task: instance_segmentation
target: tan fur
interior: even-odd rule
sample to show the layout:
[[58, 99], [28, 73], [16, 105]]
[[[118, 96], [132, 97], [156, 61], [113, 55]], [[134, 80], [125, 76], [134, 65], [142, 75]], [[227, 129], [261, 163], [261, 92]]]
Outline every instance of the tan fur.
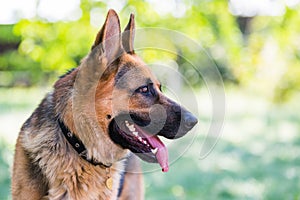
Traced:
[[[16, 150], [13, 181], [12, 188], [14, 199], [57, 199], [116, 199], [120, 175], [118, 170], [122, 170], [124, 168], [122, 162], [117, 162], [111, 167], [110, 174], [114, 180], [113, 191], [111, 191], [105, 187], [105, 182], [107, 178], [107, 174], [106, 169], [92, 166], [88, 163], [80, 158], [77, 154], [68, 144], [64, 143], [56, 144], [59, 146], [61, 145], [60, 151], [50, 154], [47, 152], [41, 152], [39, 145], [44, 142], [48, 142], [53, 139], [50, 137], [44, 137], [42, 135], [33, 136], [28, 132], [21, 132], [17, 144]], [[41, 177], [44, 175], [35, 172], [30, 165], [28, 156], [21, 146], [26, 145], [26, 149], [39, 154], [35, 159], [40, 159], [39, 165], [43, 167], [43, 171], [45, 175], [44, 179], [47, 179], [47, 183], [43, 182]], [[48, 195], [45, 194], [46, 183], [48, 186]], [[51, 130], [45, 129], [45, 134], [51, 133]]]
[[[184, 108], [162, 94], [160, 83], [141, 59], [133, 51], [134, 31], [134, 18], [132, 14], [124, 33], [121, 33], [119, 19], [115, 11], [110, 10], [103, 26], [97, 36], [91, 51], [78, 67], [61, 77], [54, 85], [53, 91], [47, 94], [38, 107], [23, 125], [19, 134], [16, 146], [12, 178], [12, 196], [14, 200], [37, 200], [41, 199], [62, 200], [100, 200], [104, 199], [137, 200], [142, 200], [144, 192], [140, 165], [136, 155], [148, 162], [159, 162], [164, 172], [168, 170], [167, 151], [163, 144], [157, 144], [158, 139], [157, 135], [172, 139], [180, 137], [187, 133], [197, 122], [196, 118]], [[148, 131], [154, 136], [140, 138], [133, 134], [127, 133], [130, 129], [123, 127], [128, 118], [121, 118], [125, 116], [131, 116], [135, 127], [142, 133]], [[86, 152], [86, 158], [82, 157], [67, 139], [70, 132], [84, 144]], [[151, 152], [157, 146], [160, 155]], [[112, 188], [106, 183], [112, 179]], [[148, 140], [155, 141], [152, 145]], [[122, 120], [119, 125], [118, 119]], [[67, 134], [66, 129], [70, 130]]]
[[[82, 128], [85, 130], [85, 134], [79, 136], [87, 146], [88, 150], [93, 156], [102, 161], [107, 161], [105, 164], [113, 163], [109, 174], [114, 180], [113, 190], [111, 191], [106, 187], [105, 183], [108, 175], [106, 169], [93, 166], [82, 159], [78, 155], [65, 140], [63, 135], [59, 135], [55, 133], [56, 129], [47, 128], [51, 127], [53, 122], [45, 123], [41, 127], [37, 128], [40, 122], [36, 111], [30, 118], [30, 126], [27, 128], [27, 121], [23, 127], [18, 138], [15, 155], [12, 184], [13, 199], [77, 199], [116, 199], [119, 185], [120, 172], [124, 170], [123, 161], [116, 162], [127, 155], [128, 151], [123, 149], [116, 145], [108, 138], [107, 134], [99, 133], [102, 130], [107, 131], [108, 122], [104, 120], [107, 113], [112, 112], [106, 109], [110, 107], [112, 86], [111, 82], [113, 74], [110, 79], [102, 82], [103, 87], [98, 86], [97, 94], [97, 98], [100, 103], [96, 105], [96, 110], [104, 114], [84, 121], [83, 115], [92, 115], [86, 106], [89, 102], [82, 104], [85, 110], [80, 110], [81, 115], [74, 114], [71, 97], [66, 100], [65, 108], [57, 107], [57, 110], [63, 111], [64, 121], [74, 134], [78, 134]], [[136, 172], [141, 172], [140, 168], [136, 161], [133, 163], [136, 168], [134, 174], [127, 172], [125, 185], [122, 199], [143, 199], [142, 180]], [[41, 104], [42, 106], [47, 102], [57, 101], [57, 97], [62, 97], [64, 92], [70, 92], [67, 90], [60, 90], [58, 89], [48, 95]], [[68, 76], [62, 79], [55, 84], [55, 88], [63, 88], [70, 87], [73, 85], [61, 85], [61, 82], [69, 84], [77, 72], [75, 71]], [[98, 122], [100, 129], [93, 132], [90, 126]], [[38, 163], [42, 171], [36, 171], [35, 166], [31, 166], [33, 161]], [[130, 183], [130, 179], [139, 183], [141, 187], [134, 186], [134, 189]], [[80, 125], [75, 126], [74, 121], [81, 121]], [[100, 134], [101, 138], [95, 140]], [[73, 119], [78, 116], [81, 119]], [[104, 93], [108, 95], [100, 95]]]
[[[13, 199], [35, 200], [40, 199], [88, 199], [117, 199], [121, 175], [125, 169], [124, 160], [129, 154], [128, 150], [124, 149], [112, 142], [108, 135], [108, 128], [109, 120], [105, 117], [109, 114], [112, 115], [111, 105], [114, 77], [117, 67], [111, 67], [112, 71], [107, 72], [107, 76], [103, 73], [107, 68], [107, 59], [111, 59], [114, 55], [108, 55], [106, 50], [105, 56], [100, 60], [94, 56], [101, 54], [101, 50], [97, 46], [105, 37], [117, 31], [113, 29], [118, 20], [114, 11], [110, 11], [104, 26], [97, 36], [94, 46], [95, 49], [85, 58], [80, 66], [72, 72], [57, 81], [54, 86], [54, 91], [48, 94], [32, 115], [24, 124], [19, 135], [16, 146], [12, 180], [12, 193]], [[94, 166], [82, 159], [66, 140], [62, 134], [55, 118], [58, 114], [71, 132], [81, 139], [87, 149], [87, 157], [96, 159], [107, 165], [113, 165], [109, 168], [104, 168], [100, 166]], [[141, 186], [134, 189], [139, 191], [135, 193], [142, 199], [142, 180], [138, 178], [136, 179]], [[106, 182], [109, 177], [113, 178], [113, 185], [111, 190], [107, 187]], [[135, 194], [130, 195], [126, 194], [127, 198], [121, 199], [132, 199]], [[111, 48], [116, 49], [119, 47], [111, 47], [109, 42], [105, 48]], [[141, 171], [140, 167], [135, 164], [137, 173]], [[126, 177], [140, 176], [126, 173]], [[125, 191], [127, 186], [124, 185]]]

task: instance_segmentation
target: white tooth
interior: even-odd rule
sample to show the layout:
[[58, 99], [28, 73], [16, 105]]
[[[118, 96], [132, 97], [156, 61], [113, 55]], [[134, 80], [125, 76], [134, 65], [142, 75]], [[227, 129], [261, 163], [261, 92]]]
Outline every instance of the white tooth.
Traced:
[[135, 131], [135, 129], [134, 125], [131, 125], [127, 126], [131, 132]]
[[143, 141], [141, 137], [139, 136], [138, 135], [138, 140], [142, 142]]
[[131, 127], [128, 129], [132, 132], [136, 131], [134, 130], [136, 129]]
[[148, 144], [147, 143], [144, 139], [143, 142], [144, 144]]
[[131, 132], [136, 136], [138, 136], [138, 132]]
[[156, 154], [158, 149], [156, 147], [155, 149], [151, 149], [152, 153]]

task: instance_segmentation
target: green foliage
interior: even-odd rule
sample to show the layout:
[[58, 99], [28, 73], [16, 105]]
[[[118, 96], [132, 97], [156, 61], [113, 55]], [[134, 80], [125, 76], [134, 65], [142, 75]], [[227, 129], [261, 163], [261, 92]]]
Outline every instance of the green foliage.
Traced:
[[12, 35], [13, 31], [13, 26], [11, 25], [1, 25], [0, 28], [0, 32], [1, 32], [0, 36], [0, 40], [1, 44], [14, 43], [18, 43], [20, 40], [20, 38], [13, 34]]
[[[284, 15], [275, 17], [267, 16], [256, 16], [249, 19], [248, 28], [246, 33], [237, 22], [241, 19], [229, 13], [227, 1], [193, 1], [186, 0], [178, 1], [175, 10], [162, 9], [155, 1], [144, 1], [129, 0], [118, 3], [122, 6], [119, 12], [123, 29], [131, 12], [135, 13], [138, 27], [160, 27], [175, 30], [185, 34], [198, 43], [211, 55], [213, 62], [207, 62], [207, 59], [187, 47], [179, 47], [173, 44], [169, 47], [191, 59], [193, 63], [198, 63], [200, 68], [207, 71], [211, 69], [212, 63], [216, 64], [225, 82], [230, 83], [239, 83], [240, 86], [253, 88], [278, 102], [286, 101], [293, 93], [299, 89], [300, 81], [299, 61], [300, 57], [299, 50], [299, 29], [300, 15], [297, 8], [292, 9], [287, 7]], [[38, 17], [31, 20], [21, 20], [17, 24], [8, 26], [0, 26], [0, 52], [0, 86], [8, 86], [23, 85], [28, 86], [48, 83], [67, 70], [78, 65], [80, 61], [89, 51], [95, 36], [100, 27], [92, 27], [90, 22], [96, 20], [99, 25], [103, 23], [107, 10], [112, 4], [108, 1], [94, 1], [82, 0], [80, 5], [82, 12], [81, 18], [77, 21], [59, 21], [52, 23]], [[184, 60], [171, 56], [169, 58], [177, 61], [183, 74], [189, 79], [195, 79], [194, 85], [201, 85], [201, 78], [193, 78], [189, 70], [191, 66]], [[149, 52], [148, 56], [142, 53], [146, 60], [162, 60], [160, 52]], [[92, 13], [97, 14], [98, 18], [92, 19]], [[13, 48], [8, 48], [7, 44], [13, 44]]]

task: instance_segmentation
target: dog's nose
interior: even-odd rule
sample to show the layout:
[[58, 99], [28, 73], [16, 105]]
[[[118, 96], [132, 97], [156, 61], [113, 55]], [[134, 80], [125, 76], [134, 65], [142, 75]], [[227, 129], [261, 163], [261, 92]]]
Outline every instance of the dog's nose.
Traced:
[[197, 123], [198, 121], [197, 119], [192, 113], [188, 112], [184, 114], [183, 119], [184, 124], [185, 128], [189, 130], [193, 128]]

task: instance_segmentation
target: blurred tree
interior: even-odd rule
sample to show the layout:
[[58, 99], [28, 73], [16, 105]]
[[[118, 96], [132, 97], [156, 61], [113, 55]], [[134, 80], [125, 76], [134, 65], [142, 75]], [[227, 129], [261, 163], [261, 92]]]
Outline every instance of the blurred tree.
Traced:
[[[300, 15], [296, 8], [286, 8], [286, 12], [282, 15], [275, 16], [257, 16], [245, 17], [232, 15], [228, 8], [228, 2], [215, 0], [207, 1], [195, 1], [187, 0], [169, 1], [147, 0], [141, 1], [133, 0], [111, 1], [80, 0], [81, 17], [75, 21], [63, 21], [49, 22], [44, 18], [38, 16], [34, 19], [28, 20], [20, 20], [17, 24], [6, 26], [0, 26], [0, 86], [29, 85], [34, 85], [38, 83], [47, 83], [58, 75], [71, 68], [76, 67], [89, 50], [96, 33], [103, 21], [107, 11], [111, 7], [117, 9], [120, 14], [123, 28], [130, 12], [135, 13], [138, 27], [160, 27], [175, 30], [183, 33], [200, 44], [208, 53], [216, 64], [225, 82], [230, 83], [237, 83], [241, 86], [249, 86], [268, 95], [279, 102], [287, 99], [294, 91], [299, 91], [300, 79], [299, 61], [300, 57], [299, 48], [299, 29]], [[193, 85], [201, 85], [201, 79], [194, 79], [194, 74], [189, 71], [190, 66], [186, 60], [169, 55], [151, 52], [147, 55], [142, 55], [146, 61], [151, 61], [169, 58], [177, 61], [179, 68], [188, 79], [193, 79]], [[206, 62], [207, 59], [187, 47], [181, 47], [171, 44], [170, 48], [185, 55], [205, 70], [210, 70], [211, 63]]]

